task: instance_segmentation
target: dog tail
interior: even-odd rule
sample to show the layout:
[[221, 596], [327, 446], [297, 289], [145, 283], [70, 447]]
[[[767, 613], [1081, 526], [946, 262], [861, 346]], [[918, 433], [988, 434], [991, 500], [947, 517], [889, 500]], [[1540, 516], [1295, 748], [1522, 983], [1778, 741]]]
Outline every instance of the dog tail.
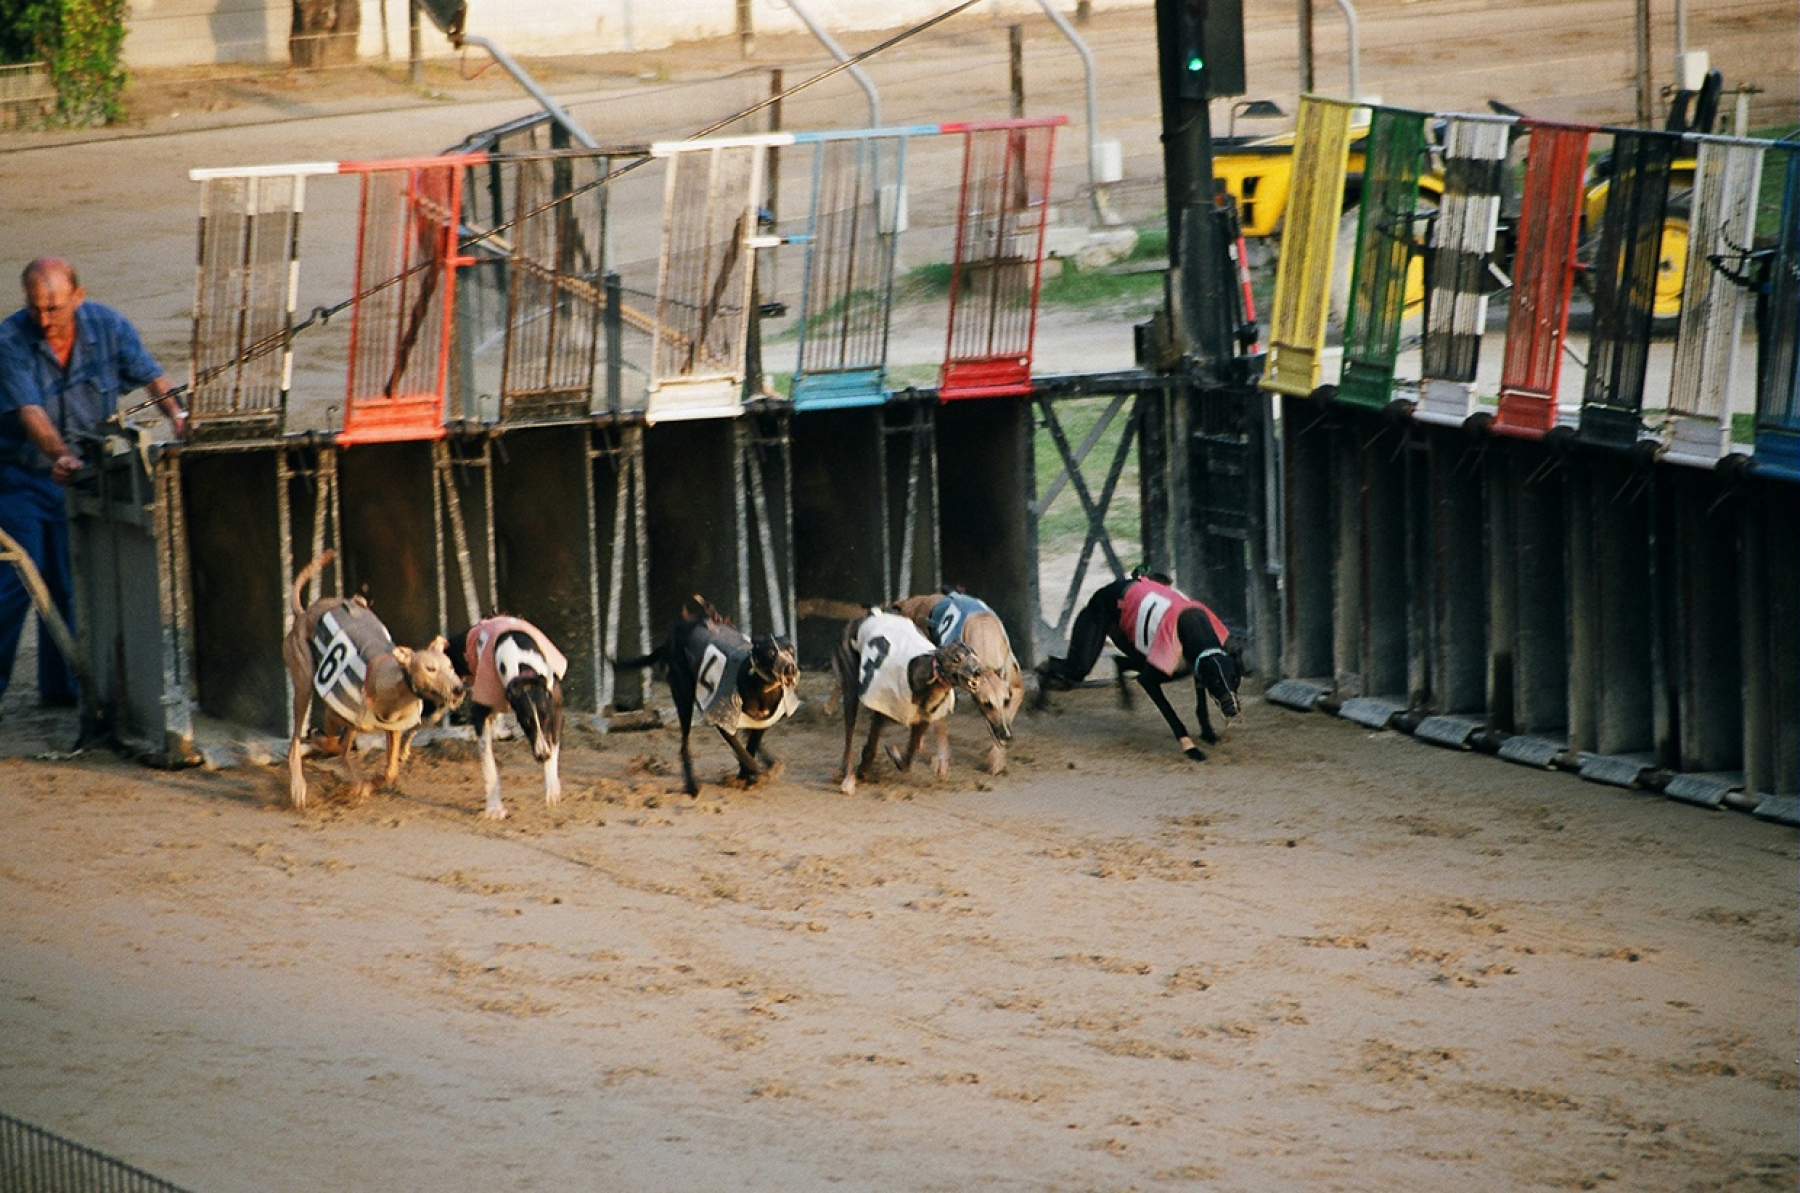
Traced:
[[291, 609], [296, 615], [304, 612], [305, 602], [301, 595], [302, 591], [335, 557], [335, 550], [327, 549], [305, 567], [296, 577], [291, 594]]
[[636, 669], [654, 665], [659, 667], [666, 665], [668, 658], [668, 646], [664, 644], [646, 655], [630, 658], [617, 658], [613, 660], [614, 669]]

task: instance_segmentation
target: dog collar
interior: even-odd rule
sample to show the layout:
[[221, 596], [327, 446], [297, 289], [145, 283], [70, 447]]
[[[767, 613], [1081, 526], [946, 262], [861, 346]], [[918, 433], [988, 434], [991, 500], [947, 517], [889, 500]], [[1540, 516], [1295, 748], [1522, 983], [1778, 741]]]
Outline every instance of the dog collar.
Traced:
[[1197, 655], [1195, 660], [1194, 667], [1196, 674], [1201, 662], [1207, 658], [1213, 656], [1223, 656], [1228, 653], [1222, 648], [1217, 647], [1204, 650]]

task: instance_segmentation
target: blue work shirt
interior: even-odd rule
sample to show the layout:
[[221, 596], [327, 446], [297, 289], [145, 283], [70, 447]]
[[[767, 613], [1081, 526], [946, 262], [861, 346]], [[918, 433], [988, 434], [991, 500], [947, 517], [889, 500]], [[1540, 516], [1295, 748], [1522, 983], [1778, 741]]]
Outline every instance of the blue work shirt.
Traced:
[[73, 451], [82, 452], [81, 434], [91, 432], [116, 412], [120, 397], [155, 380], [164, 372], [127, 319], [115, 309], [85, 300], [76, 312], [76, 339], [66, 370], [57, 359], [27, 309], [21, 309], [0, 323], [0, 463], [48, 474], [54, 465], [29, 439], [19, 415], [20, 406], [40, 405]]

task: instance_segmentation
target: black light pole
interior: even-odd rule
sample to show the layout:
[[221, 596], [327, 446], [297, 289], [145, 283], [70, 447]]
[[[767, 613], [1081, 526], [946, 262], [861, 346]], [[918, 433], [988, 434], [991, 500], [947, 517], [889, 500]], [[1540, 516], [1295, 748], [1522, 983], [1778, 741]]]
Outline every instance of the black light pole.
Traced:
[[[1215, 204], [1209, 101], [1217, 84], [1220, 94], [1243, 93], [1241, 9], [1233, 0], [1156, 0], [1166, 194], [1172, 275], [1170, 325], [1181, 353], [1193, 363], [1202, 384], [1226, 382], [1234, 356], [1234, 334], [1238, 323], [1234, 268], [1228, 253], [1225, 219]], [[1208, 37], [1208, 16], [1218, 24]]]

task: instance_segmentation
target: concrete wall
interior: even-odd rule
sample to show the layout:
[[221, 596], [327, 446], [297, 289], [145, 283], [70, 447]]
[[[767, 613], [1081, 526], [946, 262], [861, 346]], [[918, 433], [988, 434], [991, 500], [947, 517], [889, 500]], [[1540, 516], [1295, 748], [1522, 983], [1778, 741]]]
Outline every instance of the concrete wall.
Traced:
[[[509, 52], [522, 55], [612, 52], [660, 48], [679, 42], [735, 33], [737, 0], [537, 0], [528, 6], [495, 0], [470, 0], [467, 24], [469, 33], [490, 38]], [[125, 55], [128, 67], [286, 62], [291, 6], [288, 0], [135, 0], [130, 7]], [[889, 29], [919, 22], [941, 11], [939, 0], [810, 0], [806, 8], [822, 26], [837, 34], [860, 30]], [[397, 59], [407, 56], [407, 0], [364, 0], [360, 52], [367, 58], [379, 58], [385, 48]], [[750, 0], [751, 24], [756, 33], [804, 32], [805, 27], [784, 2]], [[988, 17], [1042, 13], [1033, 0], [989, 0], [978, 11]], [[453, 53], [446, 40], [425, 21], [424, 51], [429, 57]], [[1093, 0], [1093, 8], [1149, 7], [1149, 0]], [[1073, 13], [1073, 0], [1060, 6]]]

